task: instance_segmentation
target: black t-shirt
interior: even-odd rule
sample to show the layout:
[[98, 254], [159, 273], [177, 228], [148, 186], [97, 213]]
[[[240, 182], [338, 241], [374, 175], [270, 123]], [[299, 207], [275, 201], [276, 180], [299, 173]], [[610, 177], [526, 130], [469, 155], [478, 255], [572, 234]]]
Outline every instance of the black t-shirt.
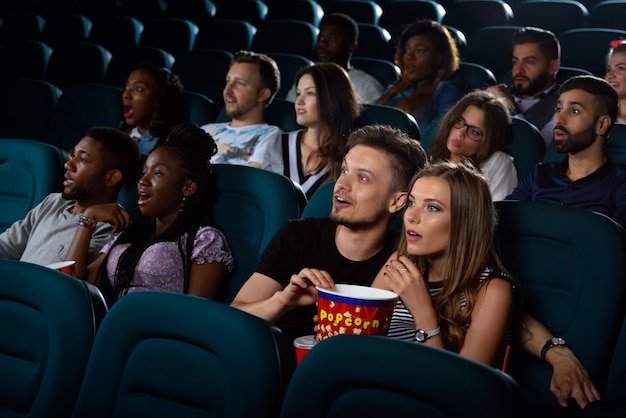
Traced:
[[[327, 271], [336, 283], [358, 284], [369, 286], [394, 250], [396, 242], [397, 234], [390, 232], [383, 248], [375, 255], [365, 261], [352, 261], [341, 255], [336, 246], [335, 241], [336, 224], [327, 218], [309, 218], [288, 221], [269, 243], [262, 255], [256, 271], [277, 281], [284, 287], [289, 283], [292, 274], [297, 274], [304, 268], [314, 268]], [[283, 316], [277, 323], [290, 342], [298, 336], [313, 334], [313, 317], [316, 313], [316, 305], [294, 308]]]

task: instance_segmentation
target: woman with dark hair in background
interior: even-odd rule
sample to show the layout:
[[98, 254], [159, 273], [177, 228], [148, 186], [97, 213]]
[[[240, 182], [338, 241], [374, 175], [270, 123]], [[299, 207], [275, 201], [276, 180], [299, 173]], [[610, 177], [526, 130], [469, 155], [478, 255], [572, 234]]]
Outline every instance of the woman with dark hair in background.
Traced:
[[179, 77], [163, 67], [158, 66], [152, 63], [144, 63], [137, 66], [130, 72], [121, 98], [123, 105], [123, 119], [120, 123], [119, 128], [127, 133], [137, 141], [140, 151], [144, 155], [148, 155], [150, 151], [163, 141], [173, 126], [182, 122], [183, 114], [183, 105], [182, 96], [183, 86]]
[[445, 27], [433, 21], [421, 19], [406, 27], [402, 33], [396, 48], [395, 63], [401, 68], [401, 77], [395, 84], [391, 85], [377, 103], [395, 107], [414, 115], [421, 130], [425, 130], [429, 123], [444, 113], [460, 99], [463, 94], [459, 84], [455, 78], [460, 62], [460, 56], [454, 39]]
[[297, 122], [303, 129], [283, 134], [281, 140], [274, 143], [269, 151], [275, 156], [269, 159], [283, 162], [283, 174], [301, 186], [307, 197], [311, 197], [318, 187], [326, 182], [337, 180], [345, 151], [345, 145], [348, 133], [354, 128], [355, 120], [360, 114], [362, 109], [348, 74], [343, 68], [333, 62], [321, 62], [299, 70], [295, 77], [296, 95], [295, 106]]

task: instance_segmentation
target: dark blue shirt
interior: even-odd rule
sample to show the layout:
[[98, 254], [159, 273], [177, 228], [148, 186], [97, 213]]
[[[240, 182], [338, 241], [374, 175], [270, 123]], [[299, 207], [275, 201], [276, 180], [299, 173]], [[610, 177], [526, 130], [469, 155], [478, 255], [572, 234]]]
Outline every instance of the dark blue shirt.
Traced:
[[567, 177], [568, 159], [566, 158], [560, 162], [544, 163], [537, 164], [529, 175], [521, 181], [511, 194], [507, 196], [507, 200], [541, 201], [584, 209], [601, 213], [610, 217], [621, 225], [626, 227], [626, 165], [614, 165], [610, 158], [598, 169], [586, 177], [573, 181]]

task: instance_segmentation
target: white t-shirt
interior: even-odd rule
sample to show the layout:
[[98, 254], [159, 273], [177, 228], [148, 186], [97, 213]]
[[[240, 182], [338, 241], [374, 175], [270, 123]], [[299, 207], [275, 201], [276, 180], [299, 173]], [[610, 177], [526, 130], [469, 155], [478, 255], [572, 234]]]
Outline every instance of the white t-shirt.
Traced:
[[497, 151], [486, 161], [479, 166], [490, 187], [493, 201], [497, 201], [502, 200], [512, 192], [518, 183], [517, 172], [513, 161], [513, 157], [501, 151]]
[[246, 165], [250, 163], [256, 163], [264, 165], [268, 145], [274, 141], [279, 141], [282, 133], [281, 129], [276, 126], [270, 125], [266, 123], [251, 125], [240, 127], [233, 127], [228, 123], [213, 123], [204, 125], [201, 128], [210, 134], [213, 138], [218, 148], [217, 154], [211, 158], [211, 162], [216, 164], [221, 163], [229, 164]]

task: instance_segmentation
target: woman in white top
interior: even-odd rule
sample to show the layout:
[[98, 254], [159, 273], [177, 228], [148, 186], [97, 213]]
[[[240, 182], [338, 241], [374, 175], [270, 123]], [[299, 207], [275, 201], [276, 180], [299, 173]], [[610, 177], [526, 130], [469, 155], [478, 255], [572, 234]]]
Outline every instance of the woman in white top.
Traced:
[[612, 85], [617, 92], [619, 97], [619, 110], [617, 119], [615, 123], [626, 124], [626, 39], [620, 39], [611, 42], [609, 53], [607, 59], [607, 65], [605, 79], [607, 81]]
[[490, 92], [477, 90], [467, 94], [445, 114], [439, 125], [429, 154], [431, 162], [444, 161], [448, 160], [458, 162], [464, 160], [470, 160], [482, 173], [488, 181], [494, 201], [502, 200], [513, 191], [518, 182], [517, 173], [511, 156], [504, 151], [509, 138], [512, 136], [510, 115], [503, 101]]
[[301, 186], [306, 195], [310, 197], [321, 184], [334, 180], [338, 177], [344, 153], [344, 148], [347, 136], [354, 126], [355, 120], [361, 113], [363, 107], [358, 101], [355, 91], [348, 75], [342, 67], [331, 62], [321, 62], [299, 70], [295, 77], [296, 93], [295, 109], [297, 122], [303, 129], [283, 134], [280, 142], [275, 144], [269, 152], [281, 154], [284, 167], [283, 174]]

